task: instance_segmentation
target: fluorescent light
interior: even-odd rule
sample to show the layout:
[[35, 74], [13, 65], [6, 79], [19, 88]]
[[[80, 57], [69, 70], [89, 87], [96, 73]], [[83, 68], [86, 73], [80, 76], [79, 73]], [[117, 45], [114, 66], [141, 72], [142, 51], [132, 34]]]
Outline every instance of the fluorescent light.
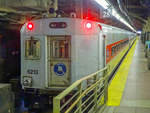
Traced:
[[137, 31], [138, 35], [139, 34], [143, 33], [141, 31]]
[[[124, 17], [123, 19], [114, 8], [112, 8], [112, 12], [113, 13], [109, 12], [121, 22], [127, 26], [132, 30], [136, 32], [136, 31], [125, 19], [124, 21]], [[105, 9], [109, 8], [107, 7], [111, 5], [105, 0], [94, 0], [99, 4]]]
[[101, 5], [104, 9], [107, 9], [109, 5], [109, 3], [104, 0], [94, 0]]

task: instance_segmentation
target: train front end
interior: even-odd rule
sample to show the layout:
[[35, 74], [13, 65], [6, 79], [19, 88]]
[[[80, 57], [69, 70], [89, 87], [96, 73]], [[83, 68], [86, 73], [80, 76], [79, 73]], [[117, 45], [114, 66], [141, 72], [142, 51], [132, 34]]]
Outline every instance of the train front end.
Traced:
[[[99, 48], [99, 42], [101, 42], [102, 38], [100, 38], [101, 27], [95, 22], [87, 20], [78, 19], [72, 18], [53, 18], [49, 19], [42, 19], [29, 22], [24, 25], [21, 30], [21, 82], [23, 89], [42, 89], [51, 91], [52, 90], [60, 90], [64, 89], [77, 80], [100, 69], [105, 66], [101, 63], [105, 60], [102, 58], [103, 48]], [[102, 61], [98, 61], [99, 58]], [[98, 51], [101, 50], [101, 52]]]
[[67, 23], [64, 21], [60, 21], [54, 22], [56, 21], [50, 21], [50, 19], [40, 19], [42, 20], [38, 20], [26, 23], [22, 28], [21, 33], [21, 82], [23, 89], [31, 88], [36, 89], [62, 89], [70, 85], [70, 78], [71, 52], [71, 34], [67, 32]]

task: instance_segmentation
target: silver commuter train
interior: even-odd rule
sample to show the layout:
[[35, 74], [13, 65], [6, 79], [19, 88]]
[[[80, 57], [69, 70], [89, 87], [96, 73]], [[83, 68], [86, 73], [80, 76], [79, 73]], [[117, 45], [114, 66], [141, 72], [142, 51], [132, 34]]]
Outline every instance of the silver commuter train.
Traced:
[[132, 42], [135, 37], [135, 33], [130, 32], [119, 28], [114, 27], [100, 23], [88, 20], [73, 18], [51, 18], [49, 19], [44, 19], [34, 20], [24, 24], [21, 30], [21, 82], [23, 89], [37, 89], [42, 90], [46, 89], [51, 90], [57, 90], [64, 89], [74, 82], [74, 81], [78, 80], [83, 77], [105, 67], [106, 65], [110, 65], [110, 73], [114, 69], [125, 53], [129, 48]]

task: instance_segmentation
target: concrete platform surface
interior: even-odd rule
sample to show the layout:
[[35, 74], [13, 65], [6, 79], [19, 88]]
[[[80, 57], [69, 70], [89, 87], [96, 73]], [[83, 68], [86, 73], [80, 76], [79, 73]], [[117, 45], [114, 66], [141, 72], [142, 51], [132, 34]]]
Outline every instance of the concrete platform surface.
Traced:
[[147, 60], [145, 57], [144, 46], [141, 42], [140, 40], [139, 40], [136, 46], [135, 52], [133, 58], [128, 75], [128, 76], [124, 91], [121, 101], [120, 106], [109, 106], [105, 109], [103, 113], [150, 113], [150, 70], [148, 70], [147, 65]]

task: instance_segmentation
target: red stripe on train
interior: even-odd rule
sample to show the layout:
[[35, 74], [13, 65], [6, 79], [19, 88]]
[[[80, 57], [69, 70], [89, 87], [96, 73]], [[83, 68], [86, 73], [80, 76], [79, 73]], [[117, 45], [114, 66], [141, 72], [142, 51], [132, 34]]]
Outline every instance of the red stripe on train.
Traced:
[[[130, 39], [127, 38], [126, 39], [118, 41], [114, 43], [110, 44], [106, 46], [106, 63], [110, 62], [114, 57], [115, 56], [120, 52], [125, 45], [124, 45], [121, 47], [120, 48], [118, 47], [119, 48], [117, 52], [114, 52], [112, 55], [112, 48], [115, 47], [115, 46], [121, 44], [121, 43], [126, 41]], [[122, 45], [120, 45], [120, 46], [121, 46]]]

